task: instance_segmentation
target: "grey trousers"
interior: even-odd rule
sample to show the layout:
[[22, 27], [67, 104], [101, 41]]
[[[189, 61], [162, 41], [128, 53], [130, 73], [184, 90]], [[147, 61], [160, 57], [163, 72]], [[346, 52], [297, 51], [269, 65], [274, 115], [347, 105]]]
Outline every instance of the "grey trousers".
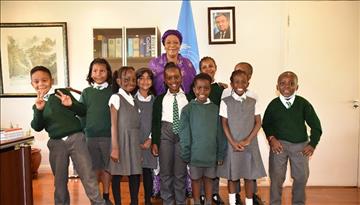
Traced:
[[293, 178], [292, 193], [292, 205], [305, 205], [305, 189], [309, 174], [309, 168], [308, 157], [304, 156], [302, 152], [304, 148], [309, 142], [299, 143], [292, 143], [285, 141], [280, 141], [283, 147], [283, 152], [279, 154], [276, 154], [270, 151], [269, 162], [269, 174], [271, 182], [270, 187], [270, 205], [281, 205], [281, 201], [282, 193], [283, 183], [286, 177], [287, 165], [288, 160], [290, 161], [291, 177]]
[[69, 158], [70, 156], [76, 168], [87, 195], [90, 200], [92, 205], [105, 205], [105, 202], [100, 196], [97, 179], [95, 173], [92, 169], [91, 161], [88, 149], [85, 141], [85, 137], [83, 133], [81, 132], [70, 135], [65, 141], [61, 139], [50, 139], [47, 144], [49, 151], [49, 159], [55, 182], [55, 190], [54, 197], [56, 205], [70, 205], [70, 198], [68, 189], [67, 185], [68, 181], [68, 174]]
[[159, 154], [160, 175], [161, 185], [161, 196], [164, 205], [173, 205], [176, 201], [176, 204], [185, 204], [186, 200], [185, 191], [185, 183], [187, 172], [186, 163], [181, 159], [180, 154], [180, 146], [179, 139], [178, 135], [174, 134], [172, 130], [172, 123], [162, 122], [161, 129], [161, 134]]

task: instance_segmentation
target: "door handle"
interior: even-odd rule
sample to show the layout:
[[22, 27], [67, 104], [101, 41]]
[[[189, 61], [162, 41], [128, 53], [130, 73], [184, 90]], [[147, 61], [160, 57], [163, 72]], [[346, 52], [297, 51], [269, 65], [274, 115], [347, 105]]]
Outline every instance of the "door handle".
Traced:
[[354, 100], [352, 101], [353, 105], [354, 110], [355, 109], [359, 107], [360, 105], [360, 101], [358, 100]]

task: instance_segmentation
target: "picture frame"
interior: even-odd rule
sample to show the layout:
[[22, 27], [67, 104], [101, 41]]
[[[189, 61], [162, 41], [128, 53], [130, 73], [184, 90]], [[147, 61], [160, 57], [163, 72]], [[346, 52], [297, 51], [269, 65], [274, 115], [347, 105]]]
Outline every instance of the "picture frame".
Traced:
[[235, 44], [236, 42], [235, 33], [236, 35], [235, 18], [235, 7], [208, 7], [208, 34], [209, 44]]
[[30, 70], [34, 67], [40, 65], [47, 67], [51, 71], [53, 80], [53, 87], [66, 87], [69, 85], [68, 66], [67, 26], [66, 22], [38, 22], [36, 23], [0, 23], [1, 35], [1, 46], [0, 50], [1, 54], [0, 75], [0, 97], [35, 97], [36, 95], [35, 91], [31, 85], [30, 74]]

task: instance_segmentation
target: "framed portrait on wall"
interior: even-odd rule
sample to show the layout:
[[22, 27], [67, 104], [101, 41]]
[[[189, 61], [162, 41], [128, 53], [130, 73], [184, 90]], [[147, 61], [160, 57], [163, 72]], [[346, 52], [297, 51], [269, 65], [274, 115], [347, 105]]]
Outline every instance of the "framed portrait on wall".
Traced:
[[235, 36], [235, 7], [209, 7], [208, 10], [208, 32], [209, 44], [234, 44], [236, 43]]
[[51, 71], [54, 83], [53, 87], [64, 87], [68, 86], [68, 68], [67, 45], [67, 37], [66, 22], [56, 22], [52, 23], [0, 23], [1, 35], [1, 44], [0, 91], [0, 97], [31, 97], [36, 96], [36, 94], [30, 83], [30, 70], [34, 67], [40, 65], [47, 67]]

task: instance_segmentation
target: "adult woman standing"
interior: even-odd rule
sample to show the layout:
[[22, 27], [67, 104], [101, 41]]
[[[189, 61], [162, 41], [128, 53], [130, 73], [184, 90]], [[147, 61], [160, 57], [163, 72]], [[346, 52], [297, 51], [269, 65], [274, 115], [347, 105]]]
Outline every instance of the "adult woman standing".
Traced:
[[166, 91], [164, 81], [164, 66], [169, 62], [173, 62], [181, 69], [183, 78], [182, 85], [181, 87], [186, 94], [190, 92], [191, 88], [191, 85], [196, 74], [195, 68], [191, 62], [188, 58], [184, 57], [179, 53], [182, 42], [182, 36], [180, 32], [176, 30], [167, 30], [162, 37], [162, 43], [165, 49], [165, 53], [163, 53], [160, 57], [154, 58], [149, 62], [149, 68], [153, 71], [154, 75], [154, 86], [156, 94], [159, 95]]
[[[154, 58], [149, 62], [149, 67], [152, 71], [154, 75], [153, 87], [156, 95], [160, 95], [166, 92], [166, 89], [164, 81], [164, 69], [165, 65], [169, 62], [173, 62], [180, 68], [182, 76], [182, 81], [181, 88], [187, 95], [191, 90], [191, 85], [196, 74], [195, 68], [191, 62], [188, 58], [184, 57], [179, 53], [182, 42], [182, 35], [179, 31], [175, 30], [167, 30], [162, 37], [162, 43], [165, 49], [165, 53], [163, 53], [160, 57]], [[158, 174], [154, 174], [153, 188], [153, 192], [154, 196], [160, 196], [160, 177]], [[188, 174], [186, 181], [186, 196], [191, 196], [192, 189], [191, 188], [191, 181]], [[155, 172], [159, 173], [159, 169]]]

